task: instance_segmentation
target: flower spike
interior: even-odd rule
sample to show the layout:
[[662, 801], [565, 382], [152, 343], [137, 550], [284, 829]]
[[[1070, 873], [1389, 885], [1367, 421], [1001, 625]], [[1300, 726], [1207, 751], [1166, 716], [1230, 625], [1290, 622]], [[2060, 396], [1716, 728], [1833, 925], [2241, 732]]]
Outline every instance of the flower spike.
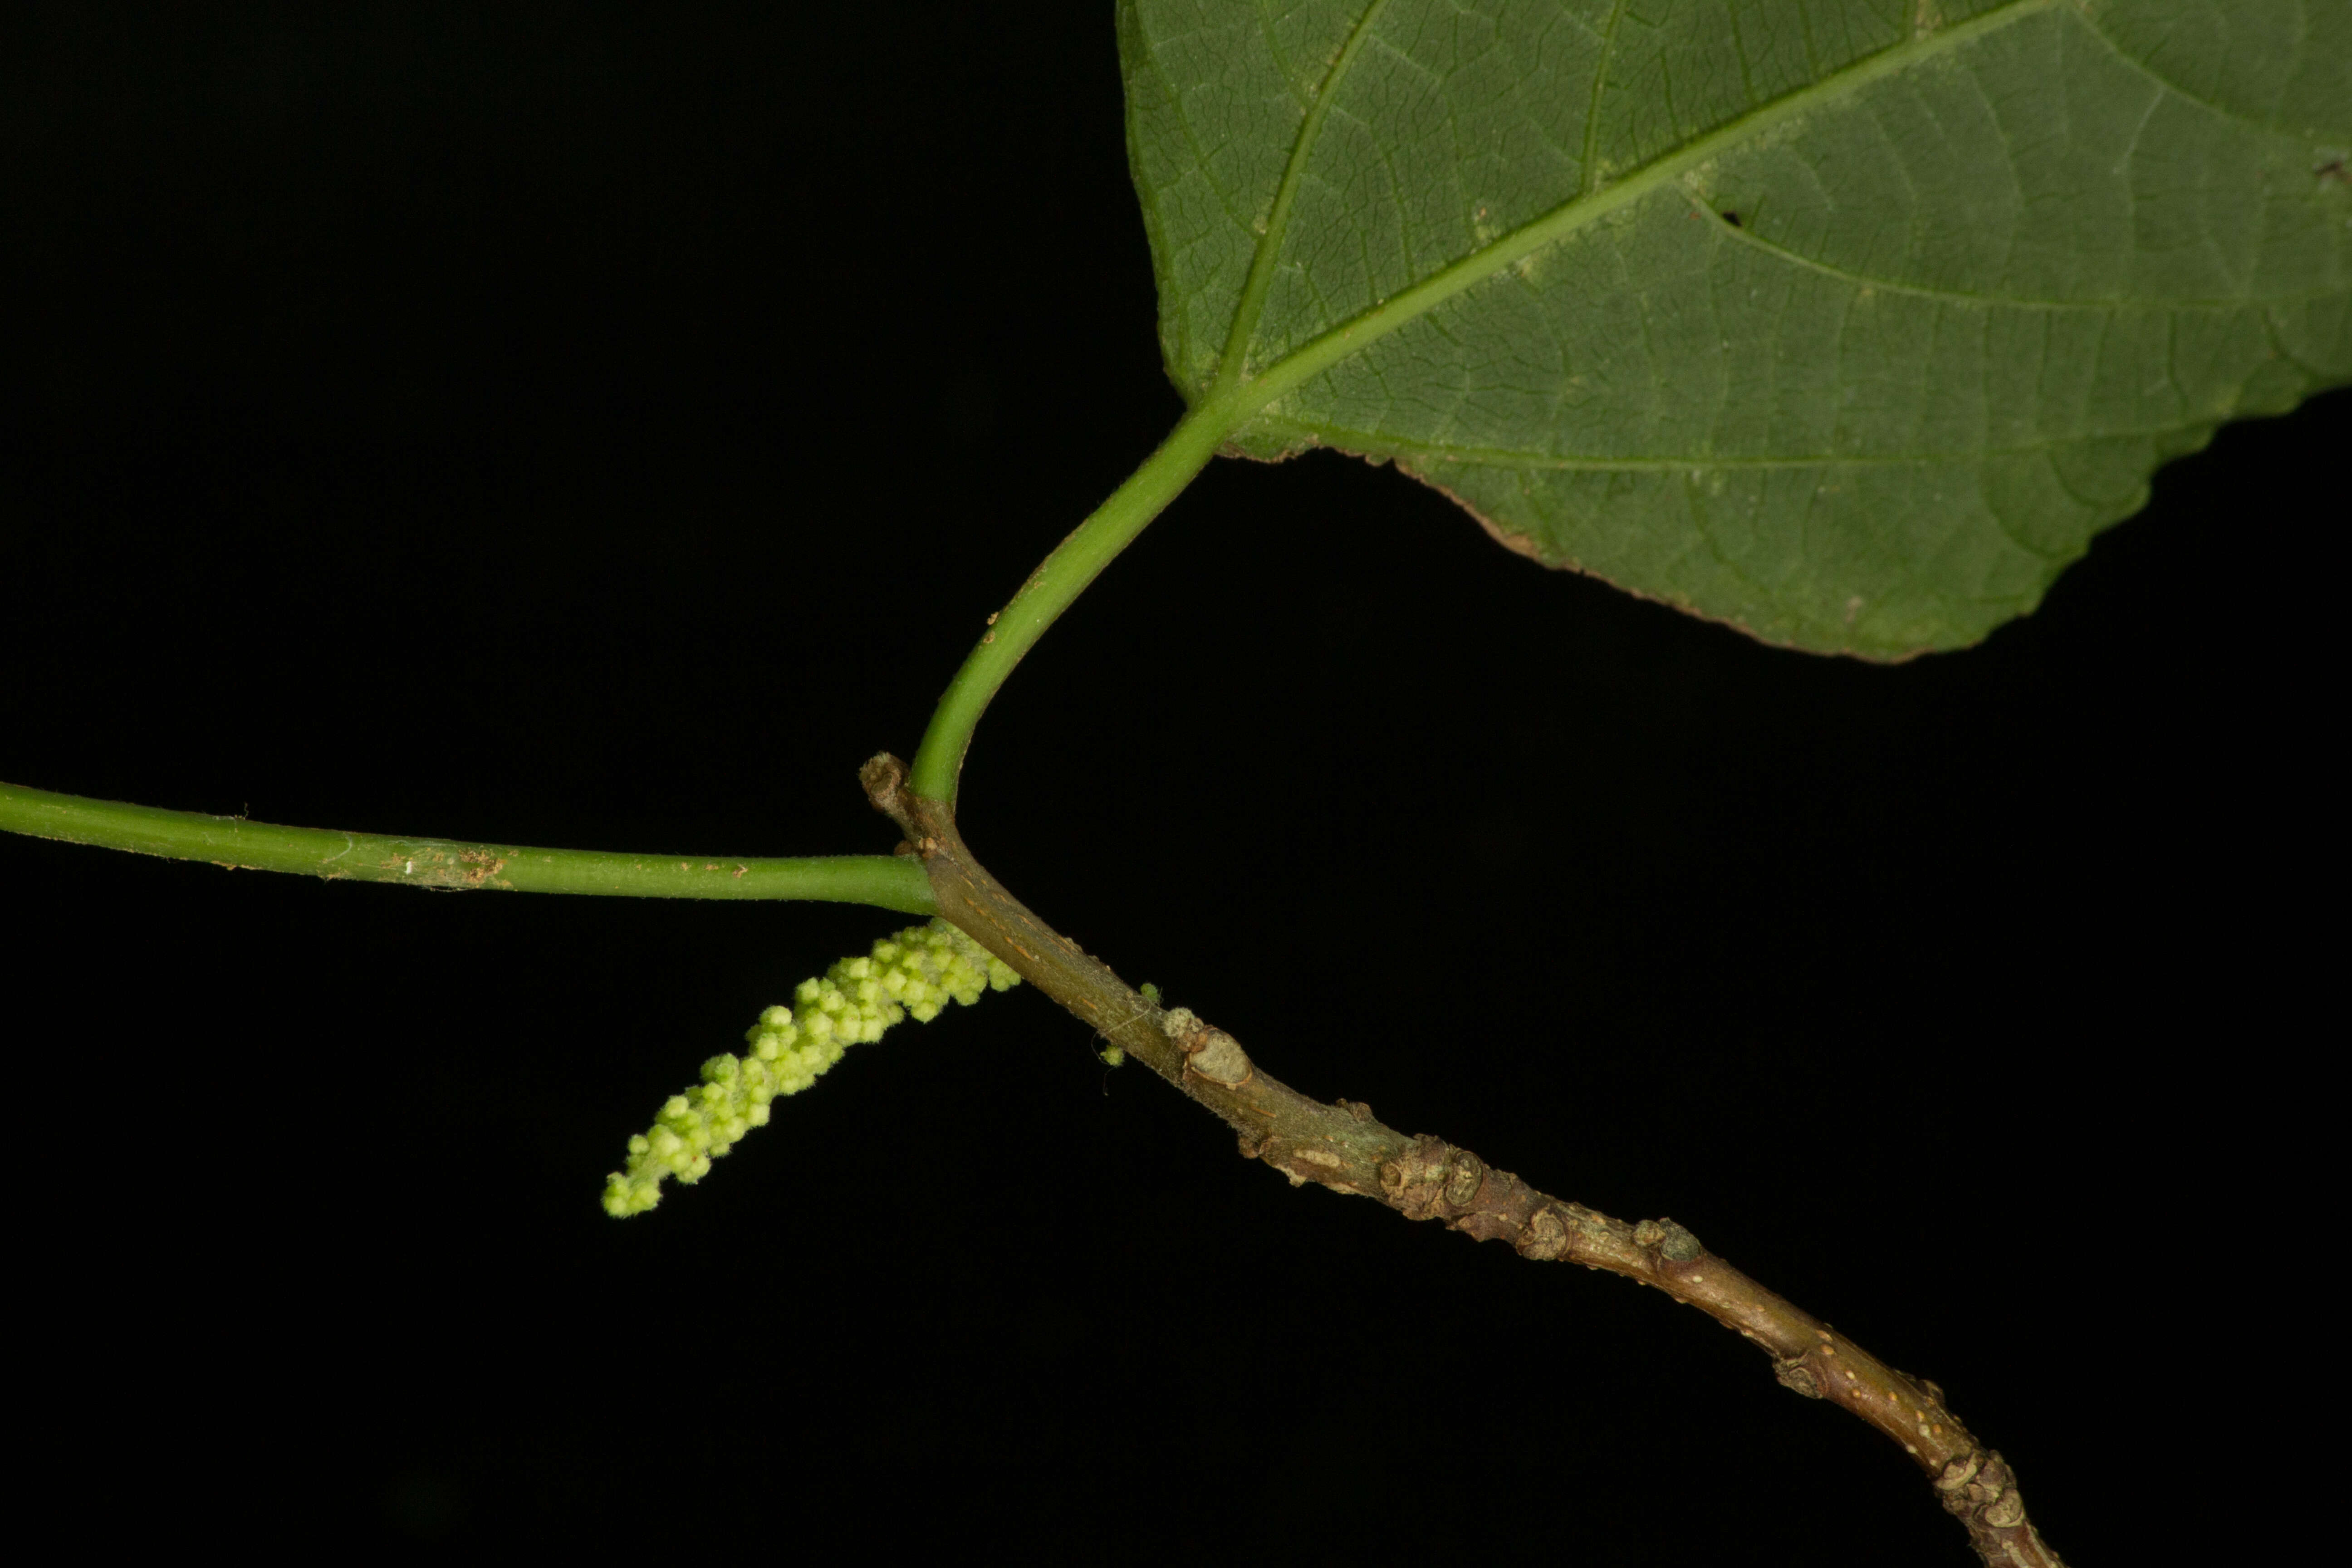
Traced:
[[626, 1167], [609, 1175], [603, 1201], [608, 1214], [622, 1218], [656, 1207], [665, 1176], [692, 1184], [752, 1128], [768, 1123], [772, 1100], [804, 1090], [841, 1058], [849, 1046], [878, 1040], [885, 1030], [909, 1015], [922, 1023], [936, 1017], [950, 999], [970, 1005], [986, 990], [1004, 991], [1020, 982], [1013, 971], [943, 920], [875, 942], [869, 957], [845, 959], [795, 988], [793, 1006], [770, 1006], [747, 1034], [744, 1055], [721, 1054], [702, 1064], [700, 1084], [667, 1100], [648, 1132], [629, 1139]]

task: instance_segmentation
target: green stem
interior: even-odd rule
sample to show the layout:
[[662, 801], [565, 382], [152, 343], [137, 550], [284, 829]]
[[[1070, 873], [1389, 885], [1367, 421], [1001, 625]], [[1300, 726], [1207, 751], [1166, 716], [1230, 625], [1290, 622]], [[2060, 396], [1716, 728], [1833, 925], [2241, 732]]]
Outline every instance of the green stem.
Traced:
[[650, 897], [850, 902], [927, 917], [937, 912], [929, 878], [918, 860], [891, 855], [786, 858], [654, 856], [394, 837], [289, 826], [98, 800], [0, 784], [0, 829], [36, 837], [228, 867], [451, 889], [488, 889]]
[[919, 796], [951, 804], [971, 733], [992, 696], [1032, 646], [1107, 565], [1185, 488], [1217, 451], [1230, 432], [1264, 399], [1239, 387], [1195, 406], [1142, 466], [1047, 557], [997, 615], [940, 700], [912, 764], [910, 787]]

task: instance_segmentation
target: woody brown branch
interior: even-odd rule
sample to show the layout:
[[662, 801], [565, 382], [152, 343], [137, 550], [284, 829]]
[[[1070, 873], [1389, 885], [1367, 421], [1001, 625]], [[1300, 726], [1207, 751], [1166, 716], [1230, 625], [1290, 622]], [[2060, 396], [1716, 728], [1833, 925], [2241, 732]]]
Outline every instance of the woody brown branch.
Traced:
[[1943, 1506], [1963, 1522], [1980, 1558], [1996, 1568], [2063, 1568], [2029, 1521], [2012, 1473], [1998, 1453], [1985, 1448], [1948, 1409], [1937, 1384], [1902, 1373], [1707, 1251], [1689, 1230], [1667, 1218], [1630, 1224], [1541, 1193], [1439, 1137], [1404, 1135], [1381, 1123], [1363, 1103], [1316, 1101], [1262, 1072], [1230, 1034], [1139, 995], [1102, 963], [1043, 922], [982, 868], [961, 839], [948, 806], [907, 792], [905, 764], [885, 752], [861, 772], [870, 800], [906, 833], [899, 850], [923, 859], [942, 915], [1090, 1026], [1234, 1128], [1243, 1154], [1271, 1165], [1297, 1185], [1310, 1182], [1380, 1202], [1412, 1219], [1434, 1219], [1475, 1239], [1505, 1241], [1529, 1260], [1574, 1262], [1627, 1276], [1705, 1312], [1765, 1351], [1784, 1387], [1843, 1407], [1903, 1447], [1931, 1479]]

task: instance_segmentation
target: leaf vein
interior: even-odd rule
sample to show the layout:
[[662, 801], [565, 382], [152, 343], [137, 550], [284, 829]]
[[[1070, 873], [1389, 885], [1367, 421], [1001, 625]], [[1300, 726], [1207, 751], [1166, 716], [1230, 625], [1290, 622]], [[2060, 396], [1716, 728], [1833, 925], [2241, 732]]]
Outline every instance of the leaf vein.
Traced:
[[2296, 126], [2291, 131], [2194, 93], [2128, 50], [2099, 26], [2080, 0], [2070, 0], [2067, 9], [2084, 29], [2119, 61], [2162, 89], [2216, 116], [2272, 135], [2291, 134], [2309, 140], [2324, 140], [2340, 133], [2340, 130], [2309, 126]]
[[1388, 1], [1371, 0], [1327, 72], [1299, 127], [1243, 289], [1212, 396], [1235, 384], [1244, 372], [1246, 351], [1271, 283], [1298, 186], [1339, 87]]
[[1811, 258], [1762, 237], [1748, 226], [1732, 226], [1694, 193], [1688, 197], [1696, 215], [1712, 221], [1728, 239], [1789, 265], [1843, 282], [1865, 292], [1882, 292], [1922, 299], [1961, 308], [2051, 312], [2111, 312], [2137, 310], [2178, 311], [2229, 310], [2272, 304], [2287, 304], [2341, 293], [2339, 287], [2319, 287], [2291, 295], [2221, 297], [2209, 299], [2167, 298], [2106, 298], [2073, 300], [1980, 293], [1935, 288], [1856, 271]]
[[1253, 428], [1375, 459], [1409, 465], [1487, 467], [1518, 470], [1678, 473], [1714, 469], [1751, 471], [1892, 468], [1976, 464], [1990, 459], [2040, 455], [2084, 442], [2160, 438], [2213, 422], [2189, 418], [2140, 428], [2094, 430], [1998, 447], [1963, 450], [1871, 454], [1832, 453], [1760, 458], [1738, 458], [1700, 454], [1625, 458], [1576, 458], [1508, 448], [1423, 442], [1292, 419], [1273, 418], [1255, 421]]
[[1586, 125], [1580, 173], [1579, 197], [1589, 195], [1598, 184], [1597, 156], [1601, 104], [1612, 59], [1616, 33], [1628, 0], [1615, 0], [1604, 31], [1587, 108]]

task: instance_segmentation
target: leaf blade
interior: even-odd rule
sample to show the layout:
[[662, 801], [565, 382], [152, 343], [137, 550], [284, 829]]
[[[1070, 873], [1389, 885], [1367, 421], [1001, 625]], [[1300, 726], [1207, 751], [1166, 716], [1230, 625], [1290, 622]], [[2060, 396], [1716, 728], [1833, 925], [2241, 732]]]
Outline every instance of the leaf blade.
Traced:
[[[2328, 149], [2278, 125], [2325, 106], [2328, 67], [2300, 58], [2226, 60], [2199, 98], [2116, 41], [2119, 30], [2167, 68], [2213, 30], [2214, 8], [2190, 0], [1993, 0], [1969, 6], [1769, 0], [1680, 5], [1652, 25], [1605, 1], [1494, 6], [1483, 17], [1425, 0], [1301, 7], [1294, 56], [1360, 54], [1322, 98], [1292, 90], [1286, 112], [1265, 85], [1283, 76], [1258, 7], [1133, 0], [1122, 33], [1131, 82], [1160, 92], [1163, 119], [1132, 119], [1134, 166], [1149, 209], [1178, 179], [1216, 186], [1223, 214], [1270, 213], [1266, 154], [1188, 171], [1182, 146], [1241, 141], [1249, 123], [1283, 130], [1288, 223], [1223, 233], [1198, 203], [1183, 246], [1153, 228], [1170, 372], [1189, 396], [1242, 383], [1262, 409], [1235, 444], [1264, 458], [1325, 445], [1390, 461], [1454, 496], [1514, 548], [1791, 646], [1886, 658], [1968, 643], [2029, 608], [2097, 530], [2139, 508], [2148, 473], [2232, 416], [2275, 410], [2352, 372], [2352, 205], [2323, 172]], [[1252, 71], [1207, 76], [1154, 44], [1177, 12], [1227, 26], [1188, 36], [1262, 58]], [[2295, 0], [2254, 0], [2278, 35], [2326, 45], [2336, 23], [2285, 27]], [[1223, 310], [1229, 329], [1213, 362], [1199, 323]], [[1246, 248], [1255, 293], [1225, 284]]]

